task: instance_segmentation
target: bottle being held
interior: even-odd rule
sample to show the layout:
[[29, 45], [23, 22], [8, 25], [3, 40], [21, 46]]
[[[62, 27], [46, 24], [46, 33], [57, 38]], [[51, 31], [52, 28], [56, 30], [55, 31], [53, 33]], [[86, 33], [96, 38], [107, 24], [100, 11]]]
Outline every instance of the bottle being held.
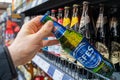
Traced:
[[64, 11], [63, 13], [64, 9], [63, 8], [59, 8], [58, 11], [58, 17], [57, 15], [58, 23], [62, 25], [63, 25], [63, 19]]
[[81, 18], [79, 28], [79, 33], [80, 33], [85, 37], [86, 37], [89, 42], [93, 45], [94, 45], [95, 41], [95, 27], [92, 15], [91, 11], [92, 13], [91, 8], [89, 5], [89, 2], [85, 1], [83, 3], [83, 9]]
[[64, 15], [63, 22], [63, 26], [64, 26], [68, 29], [70, 29], [70, 22], [71, 24], [70, 19], [70, 7], [66, 6], [64, 8]]
[[117, 7], [112, 7], [114, 8], [111, 8], [110, 12], [111, 10], [110, 18], [111, 16], [110, 21], [110, 36], [111, 48], [110, 46], [111, 50], [110, 48], [111, 53], [110, 51], [111, 55], [110, 59], [115, 66], [116, 70], [116, 71], [120, 71], [120, 63], [119, 65], [120, 61], [120, 46], [119, 39], [120, 41], [119, 37], [120, 39], [120, 32], [119, 31], [120, 27], [119, 29], [120, 25], [118, 22], [118, 12]]
[[78, 4], [74, 4], [73, 7], [72, 19], [71, 22], [70, 29], [75, 31], [78, 32], [79, 28], [79, 14], [78, 16], [79, 12], [79, 5]]
[[114, 67], [112, 63], [110, 62], [99, 53], [87, 40], [87, 39], [80, 34], [75, 31], [67, 29], [61, 25], [57, 22], [52, 20], [48, 15], [44, 15], [42, 19], [41, 20], [41, 21], [43, 24], [50, 20], [54, 22], [53, 23], [54, 27], [53, 32], [55, 36], [59, 41], [61, 44], [63, 49], [76, 59], [78, 61], [85, 67], [90, 70], [96, 73], [100, 74], [104, 76], [109, 77], [111, 76], [114, 70]]
[[99, 52], [106, 58], [109, 59], [109, 53], [108, 42], [109, 38], [106, 36], [109, 36], [108, 32], [109, 28], [108, 21], [107, 20], [107, 16], [105, 15], [104, 6], [103, 4], [100, 4], [100, 10], [98, 18], [96, 24], [96, 38], [97, 36], [96, 43], [96, 47]]

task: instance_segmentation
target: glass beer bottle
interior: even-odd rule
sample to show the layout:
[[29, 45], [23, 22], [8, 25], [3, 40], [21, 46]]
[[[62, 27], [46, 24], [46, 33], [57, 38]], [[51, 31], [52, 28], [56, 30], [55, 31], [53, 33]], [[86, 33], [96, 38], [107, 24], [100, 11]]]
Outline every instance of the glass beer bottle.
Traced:
[[114, 70], [113, 64], [110, 62], [105, 58], [92, 46], [91, 45], [87, 40], [87, 39], [80, 34], [73, 30], [69, 30], [64, 27], [57, 22], [52, 20], [46, 13], [41, 20], [40, 20], [43, 24], [50, 20], [53, 21], [53, 25], [54, 25], [53, 31], [52, 31], [57, 39], [58, 39], [61, 44], [63, 49], [76, 59], [78, 61], [85, 67], [90, 70], [96, 73], [98, 73], [104, 76], [109, 77], [111, 76]]
[[99, 52], [106, 58], [109, 59], [109, 51], [108, 44], [107, 40], [109, 40], [107, 36], [109, 36], [107, 31], [109, 30], [109, 26], [108, 28], [109, 24], [108, 26], [107, 16], [105, 14], [104, 9], [104, 5], [102, 4], [100, 4], [100, 10], [98, 18], [96, 24], [96, 38], [97, 36], [96, 43], [96, 47]]
[[79, 14], [79, 8], [78, 10], [79, 5], [75, 4], [73, 6], [73, 11], [72, 18], [71, 22], [70, 29], [75, 31], [78, 32], [79, 28], [79, 17], [78, 12]]
[[79, 27], [79, 31], [77, 32], [81, 33], [84, 37], [86, 37], [89, 42], [93, 45], [94, 45], [95, 41], [95, 27], [94, 22], [92, 16], [92, 15], [91, 11], [92, 13], [91, 8], [89, 5], [89, 2], [85, 1], [83, 3], [83, 10], [81, 18]]
[[64, 15], [63, 11], [64, 9], [63, 8], [59, 8], [58, 11], [58, 17], [57, 15], [58, 19], [58, 23], [62, 25], [63, 25], [63, 13]]
[[70, 19], [70, 7], [66, 6], [64, 8], [64, 15], [63, 22], [63, 26], [65, 26], [68, 30], [70, 27], [70, 22], [71, 24]]

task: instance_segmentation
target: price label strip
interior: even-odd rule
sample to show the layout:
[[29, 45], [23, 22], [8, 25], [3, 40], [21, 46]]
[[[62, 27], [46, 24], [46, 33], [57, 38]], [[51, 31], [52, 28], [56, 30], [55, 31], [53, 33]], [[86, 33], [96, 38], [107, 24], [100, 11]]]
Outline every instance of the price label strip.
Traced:
[[74, 80], [72, 77], [59, 70], [57, 67], [51, 64], [45, 60], [41, 57], [37, 55], [31, 60], [36, 64], [37, 64], [38, 68], [39, 67], [44, 71], [55, 80]]

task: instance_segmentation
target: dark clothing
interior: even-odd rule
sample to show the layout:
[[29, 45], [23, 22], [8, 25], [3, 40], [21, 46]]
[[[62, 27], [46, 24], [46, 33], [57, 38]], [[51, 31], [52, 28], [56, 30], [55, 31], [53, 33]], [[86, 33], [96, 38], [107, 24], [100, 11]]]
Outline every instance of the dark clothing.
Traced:
[[7, 47], [0, 45], [0, 80], [11, 80], [16, 77], [17, 77], [17, 74], [14, 66], [11, 58], [8, 50]]

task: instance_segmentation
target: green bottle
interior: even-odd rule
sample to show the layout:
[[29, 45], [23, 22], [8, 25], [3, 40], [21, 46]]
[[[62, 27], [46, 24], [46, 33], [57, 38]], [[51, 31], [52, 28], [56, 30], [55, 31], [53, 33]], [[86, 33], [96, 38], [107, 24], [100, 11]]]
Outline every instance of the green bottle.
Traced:
[[66, 28], [55, 21], [54, 22], [46, 13], [41, 20], [40, 20], [43, 24], [50, 20], [53, 21], [53, 22], [54, 28], [52, 32], [53, 32], [56, 37], [60, 42], [62, 46], [62, 48], [66, 51], [71, 55], [86, 68], [92, 71], [92, 72], [100, 74], [106, 77], [110, 77], [114, 71], [114, 67], [112, 63], [110, 62], [105, 58], [91, 45], [90, 44], [85, 37], [84, 37], [80, 34], [72, 30], [70, 30], [66, 29]]

